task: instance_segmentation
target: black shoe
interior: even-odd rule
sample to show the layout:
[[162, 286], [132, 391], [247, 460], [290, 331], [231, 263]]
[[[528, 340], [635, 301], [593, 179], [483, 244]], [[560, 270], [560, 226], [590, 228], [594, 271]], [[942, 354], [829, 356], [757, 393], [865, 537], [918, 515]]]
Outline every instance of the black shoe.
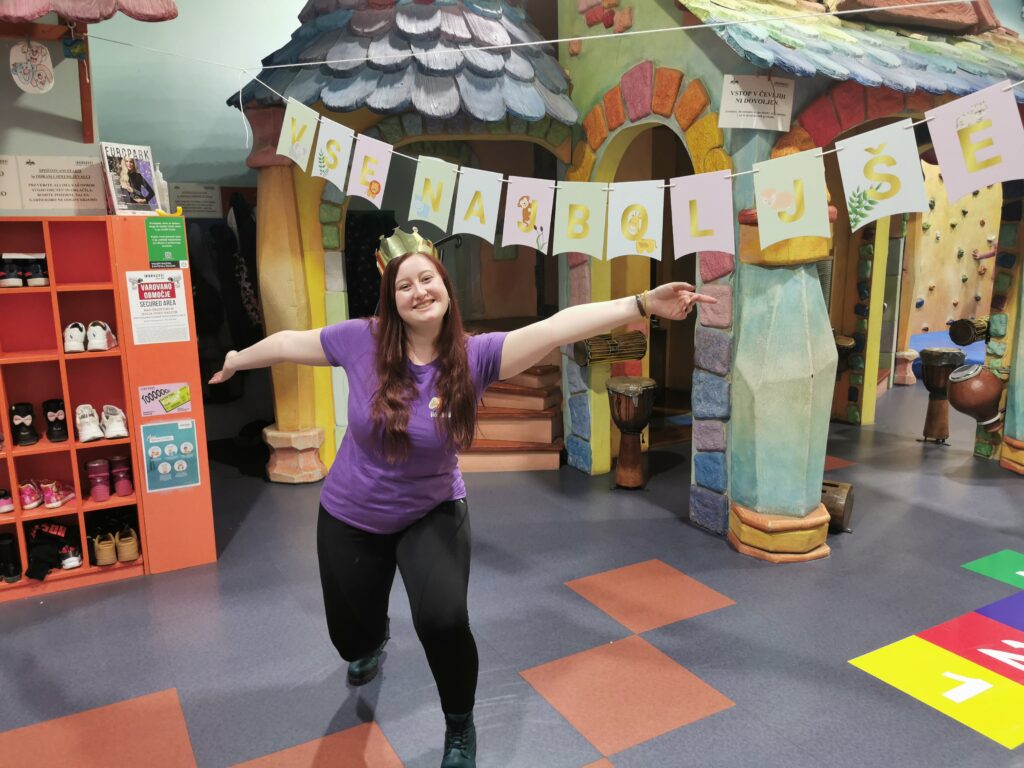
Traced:
[[0, 536], [0, 579], [7, 583], [17, 583], [22, 576], [18, 544], [13, 534], [3, 532]]
[[9, 259], [2, 261], [2, 266], [0, 266], [0, 287], [6, 288], [13, 287], [20, 287], [24, 286], [24, 281], [22, 275], [22, 269], [18, 261]]
[[47, 265], [45, 259], [33, 259], [28, 262], [28, 266], [23, 273], [26, 285], [30, 287], [40, 287], [49, 285]]
[[11, 424], [14, 445], [23, 446], [35, 445], [38, 441], [39, 437], [33, 424], [33, 406], [29, 403], [15, 403], [10, 406]]
[[384, 639], [381, 644], [372, 654], [352, 662], [348, 665], [347, 678], [350, 685], [357, 686], [362, 686], [372, 681], [379, 672], [381, 654], [390, 637], [390, 619], [386, 623]]
[[68, 440], [68, 434], [64, 401], [58, 398], [45, 401], [42, 404], [42, 409], [47, 421], [47, 428], [46, 435], [48, 440], [52, 442], [62, 442]]
[[472, 711], [461, 715], [454, 715], [445, 713], [446, 729], [443, 758], [440, 768], [476, 768], [476, 734]]

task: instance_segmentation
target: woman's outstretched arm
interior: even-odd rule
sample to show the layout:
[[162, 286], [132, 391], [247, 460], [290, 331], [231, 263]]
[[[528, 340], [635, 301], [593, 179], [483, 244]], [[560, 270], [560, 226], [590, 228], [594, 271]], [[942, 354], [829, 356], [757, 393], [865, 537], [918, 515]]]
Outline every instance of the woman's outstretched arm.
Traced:
[[[553, 349], [564, 344], [575, 342], [642, 318], [634, 295], [608, 301], [584, 304], [567, 308], [546, 319], [509, 333], [504, 343], [499, 379], [507, 379], [534, 365]], [[680, 320], [688, 316], [695, 303], [717, 303], [713, 297], [693, 292], [694, 286], [681, 282], [665, 283], [646, 293], [646, 313], [668, 319]]]
[[302, 331], [287, 330], [275, 333], [240, 351], [231, 351], [227, 353], [222, 369], [211, 377], [209, 383], [216, 384], [227, 381], [236, 371], [260, 368], [280, 363], [291, 363], [320, 366], [330, 366], [320, 340], [320, 329]]

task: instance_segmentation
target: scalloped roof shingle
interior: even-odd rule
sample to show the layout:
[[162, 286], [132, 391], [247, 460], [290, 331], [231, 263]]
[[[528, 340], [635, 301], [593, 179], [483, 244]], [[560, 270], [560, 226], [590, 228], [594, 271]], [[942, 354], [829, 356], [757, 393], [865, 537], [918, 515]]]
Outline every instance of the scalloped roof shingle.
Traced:
[[10, 23], [31, 22], [50, 13], [56, 13], [69, 20], [85, 23], [95, 23], [111, 18], [119, 11], [139, 21], [156, 22], [177, 18], [178, 12], [174, 0], [4, 0], [0, 5], [0, 21]]

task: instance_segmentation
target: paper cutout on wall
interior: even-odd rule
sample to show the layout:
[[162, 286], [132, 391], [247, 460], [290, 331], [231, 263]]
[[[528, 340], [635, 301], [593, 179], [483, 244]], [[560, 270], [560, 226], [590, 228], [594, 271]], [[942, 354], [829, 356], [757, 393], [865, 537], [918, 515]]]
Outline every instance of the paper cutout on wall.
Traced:
[[457, 176], [457, 166], [437, 158], [422, 156], [419, 161], [413, 185], [408, 219], [426, 221], [447, 232], [449, 228], [449, 223]]
[[523, 177], [510, 176], [506, 198], [502, 242], [503, 247], [516, 244], [529, 246], [543, 253], [547, 253], [552, 215], [554, 190], [552, 181]]
[[584, 182], [563, 182], [558, 185], [554, 226], [554, 245], [552, 253], [575, 252], [584, 253], [602, 260], [604, 247], [607, 197], [604, 184]]
[[930, 132], [938, 163], [941, 168], [948, 198], [952, 202], [974, 191], [995, 183], [1024, 177], [1024, 128], [1008, 81], [1004, 81], [926, 112]]
[[911, 120], [907, 119], [842, 141], [837, 142], [837, 153], [852, 232], [882, 217], [910, 212], [922, 212], [928, 210], [926, 191], [914, 132], [910, 130]]
[[492, 244], [494, 243], [498, 217], [500, 212], [500, 203], [502, 174], [462, 167], [458, 184], [458, 191], [451, 233], [456, 234], [462, 233], [475, 235]]
[[613, 184], [609, 197], [606, 253], [608, 260], [623, 255], [642, 255], [660, 261], [662, 247], [664, 196], [663, 181], [639, 181]]
[[13, 44], [10, 50], [9, 63], [13, 80], [22, 91], [31, 94], [41, 94], [46, 93], [54, 87], [54, 68], [50, 55], [49, 50], [45, 45], [27, 40]]
[[357, 137], [351, 173], [348, 182], [347, 194], [362, 197], [379, 209], [384, 195], [392, 154], [391, 145], [361, 134]]
[[754, 182], [760, 246], [764, 248], [784, 240], [805, 236], [830, 237], [830, 231], [823, 159], [819, 148], [755, 164]]
[[317, 149], [312, 169], [312, 176], [324, 178], [340, 190], [344, 192], [346, 178], [356, 134], [347, 127], [324, 118], [320, 126], [317, 142]]
[[670, 195], [672, 211], [674, 258], [701, 251], [717, 251], [735, 254], [734, 218], [730, 174], [727, 170], [675, 178], [670, 181]]
[[317, 126], [317, 113], [312, 109], [293, 99], [289, 98], [283, 121], [276, 153], [288, 157], [306, 172], [308, 168]]

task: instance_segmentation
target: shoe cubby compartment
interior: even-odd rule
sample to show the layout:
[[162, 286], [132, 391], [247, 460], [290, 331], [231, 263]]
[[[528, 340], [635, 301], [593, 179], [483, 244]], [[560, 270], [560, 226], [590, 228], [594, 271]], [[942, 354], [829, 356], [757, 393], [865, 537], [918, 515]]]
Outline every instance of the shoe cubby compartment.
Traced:
[[[127, 414], [120, 357], [106, 357], [90, 358], [88, 353], [76, 356], [69, 356], [66, 361], [66, 368], [70, 401], [66, 403], [69, 430], [73, 431], [80, 448], [83, 444], [79, 440], [75, 415], [77, 407], [84, 404], [92, 405], [98, 417], [102, 416], [103, 405], [115, 405]], [[95, 444], [90, 442], [85, 445]]]
[[[40, 581], [45, 581], [63, 576], [73, 576], [75, 571], [80, 571], [86, 564], [84, 553], [85, 541], [78, 517], [74, 514], [59, 514], [45, 519], [27, 520], [21, 524], [26, 547], [27, 561], [25, 568], [26, 575], [31, 571], [36, 570], [36, 575], [43, 575], [36, 561], [43, 561], [49, 569]], [[62, 561], [75, 556], [77, 560], [68, 559], [69, 565], [65, 568]]]
[[110, 254], [106, 219], [49, 221], [50, 239], [50, 280], [59, 289], [68, 289], [91, 284], [108, 287], [112, 285]]
[[[7, 499], [0, 498], [0, 525], [6, 521], [12, 520], [14, 515], [13, 504], [13, 499], [17, 494], [17, 488], [12, 482], [7, 461], [0, 461], [0, 489], [7, 491], [9, 495]], [[10, 508], [3, 509], [5, 506]]]
[[14, 457], [14, 472], [16, 477], [12, 479], [12, 496], [22, 519], [45, 517], [62, 514], [75, 514], [82, 501], [77, 494], [57, 507], [47, 507], [42, 499], [38, 505], [30, 509], [25, 509], [21, 499], [21, 485], [33, 480], [41, 493], [43, 481], [58, 481], [75, 490], [75, 481], [70, 452], [49, 452]]
[[43, 222], [39, 221], [5, 221], [0, 218], [0, 253], [42, 253], [46, 252]]
[[[43, 404], [46, 400], [63, 398], [63, 390], [58, 361], [10, 364], [2, 366], [2, 376], [5, 393], [5, 398], [7, 429], [11, 439], [10, 448], [13, 455], [59, 450], [68, 445], [67, 441], [51, 443], [47, 437], [47, 420]], [[18, 427], [12, 423], [13, 416], [17, 416], [23, 423], [27, 410], [21, 404], [31, 405], [31, 425], [39, 439], [33, 445], [18, 445], [15, 438]]]
[[[132, 505], [113, 508], [99, 509], [90, 512], [85, 516], [86, 536], [86, 544], [88, 552], [88, 561], [91, 567], [102, 569], [134, 566], [143, 564], [142, 532], [139, 525], [138, 508]], [[134, 552], [129, 548], [118, 551], [115, 544], [114, 556], [117, 562], [110, 562], [110, 555], [101, 563], [97, 557], [95, 542], [97, 537], [113, 536], [130, 530], [135, 533], [137, 544], [137, 557], [133, 557]]]
[[49, 357], [57, 355], [59, 335], [55, 327], [51, 301], [49, 292], [19, 294], [8, 292], [0, 295], [0, 316], [3, 320], [0, 324], [0, 361], [29, 358], [33, 356]]
[[[88, 351], [88, 340], [82, 339], [87, 351], [69, 351], [63, 338], [64, 330], [73, 322], [81, 323], [86, 330], [92, 321], [102, 321], [109, 326], [116, 339], [120, 339], [120, 330], [117, 326], [117, 316], [115, 308], [114, 291], [97, 289], [61, 292], [58, 296], [58, 309], [62, 338], [61, 347], [67, 355], [95, 355], [103, 350]], [[107, 354], [114, 355], [119, 354], [119, 348], [115, 345]]]
[[12, 588], [25, 577], [23, 575], [25, 559], [20, 547], [17, 531], [17, 526], [12, 522], [7, 522], [0, 518], [0, 591]]
[[[78, 465], [78, 476], [80, 481], [79, 496], [83, 501], [83, 507], [87, 514], [96, 509], [131, 506], [136, 504], [136, 474], [135, 463], [127, 440], [117, 441], [102, 440], [80, 445], [76, 451], [76, 458]], [[93, 494], [94, 474], [101, 474], [106, 471], [106, 493]], [[121, 483], [120, 490], [129, 490], [127, 494], [118, 495], [118, 469], [124, 466], [127, 462], [129, 486]], [[102, 460], [108, 463], [99, 467], [89, 464]]]

